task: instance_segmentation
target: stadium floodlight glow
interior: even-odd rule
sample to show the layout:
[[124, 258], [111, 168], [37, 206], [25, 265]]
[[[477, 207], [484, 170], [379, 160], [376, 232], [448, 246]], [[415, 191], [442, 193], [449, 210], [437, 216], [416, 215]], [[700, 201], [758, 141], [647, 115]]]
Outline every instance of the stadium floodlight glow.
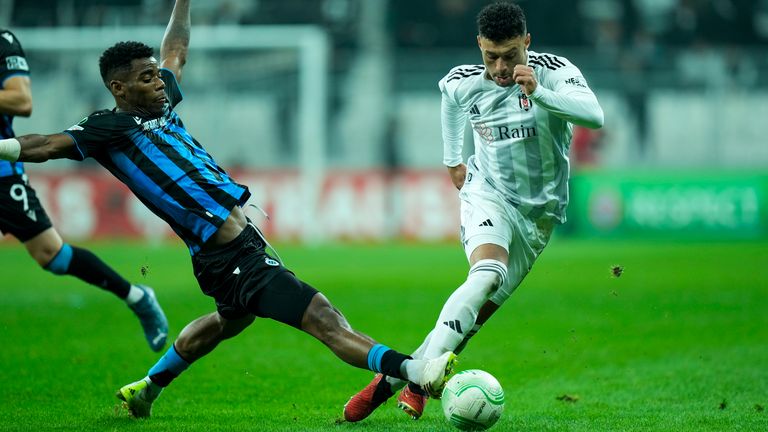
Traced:
[[[330, 38], [322, 27], [310, 25], [287, 25], [243, 26], [228, 25], [224, 26], [193, 26], [189, 50], [215, 50], [268, 49], [283, 48], [296, 49], [298, 53], [298, 101], [297, 120], [300, 125], [298, 136], [299, 169], [301, 174], [301, 186], [304, 199], [301, 236], [304, 242], [314, 243], [320, 241], [322, 234], [315, 219], [319, 196], [325, 177], [327, 138], [327, 119], [329, 72]], [[104, 50], [117, 41], [137, 40], [158, 48], [165, 31], [165, 26], [135, 26], [131, 27], [80, 27], [24, 28], [16, 32], [22, 40], [25, 50], [50, 51], [61, 51]]]

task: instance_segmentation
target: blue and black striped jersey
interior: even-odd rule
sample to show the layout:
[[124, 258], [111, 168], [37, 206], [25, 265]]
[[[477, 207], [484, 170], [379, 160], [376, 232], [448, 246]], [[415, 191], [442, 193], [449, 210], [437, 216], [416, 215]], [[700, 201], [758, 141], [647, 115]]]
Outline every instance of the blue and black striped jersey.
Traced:
[[[13, 33], [4, 29], [0, 29], [0, 89], [5, 88], [6, 80], [17, 75], [29, 76], [29, 70], [25, 55], [20, 43]], [[23, 164], [20, 162], [13, 163], [8, 161], [0, 160], [0, 177], [24, 174]], [[12, 128], [13, 116], [5, 113], [0, 113], [0, 139], [11, 138], [15, 136], [14, 132]]]
[[79, 160], [92, 157], [130, 188], [133, 193], [154, 213], [166, 221], [186, 243], [192, 255], [219, 229], [235, 206], [243, 206], [250, 196], [248, 188], [233, 181], [229, 176], [188, 132], [177, 114], [173, 109], [183, 98], [174, 74], [166, 69], [161, 69], [160, 74], [166, 85], [165, 90], [168, 101], [161, 116], [153, 118], [114, 110], [103, 110], [94, 113], [66, 131], [75, 139]]

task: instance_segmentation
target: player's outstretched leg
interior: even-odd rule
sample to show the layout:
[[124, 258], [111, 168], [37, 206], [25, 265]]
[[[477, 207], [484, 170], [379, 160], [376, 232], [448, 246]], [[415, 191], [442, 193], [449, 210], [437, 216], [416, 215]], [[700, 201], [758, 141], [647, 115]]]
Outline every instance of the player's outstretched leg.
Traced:
[[[375, 342], [369, 337], [353, 329], [341, 313], [333, 307], [325, 296], [318, 292], [313, 296], [302, 317], [301, 328], [324, 343], [342, 360], [354, 366], [367, 369], [392, 377], [413, 382], [438, 398], [456, 362], [456, 356], [451, 352], [429, 360], [412, 358]], [[357, 421], [368, 416], [373, 410], [391, 395], [392, 390], [386, 391], [386, 385], [380, 378], [378, 383], [372, 383], [367, 391], [349, 403], [345, 409], [345, 417]], [[378, 394], [375, 390], [382, 386]]]
[[[443, 354], [449, 350], [458, 354], [463, 350], [467, 343], [499, 306], [489, 301], [481, 302], [506, 279], [506, 271], [502, 264], [493, 260], [483, 260], [470, 270], [470, 275], [465, 283], [455, 291], [444, 307], [434, 329], [430, 332], [422, 343], [412, 354], [413, 359], [428, 359], [428, 354], [434, 356]], [[383, 380], [393, 392], [403, 388], [398, 398], [397, 406], [415, 420], [421, 417], [429, 396], [417, 386], [412, 383], [405, 387], [406, 382], [395, 377], [387, 376]], [[352, 397], [356, 400], [367, 400], [363, 397], [366, 393], [365, 389]], [[373, 400], [377, 403], [370, 411], [381, 405], [383, 401]], [[470, 331], [463, 332], [468, 326]]]
[[123, 401], [123, 407], [127, 409], [132, 416], [139, 418], [150, 416], [152, 405], [164, 388], [188, 368], [191, 363], [209, 353], [221, 342], [238, 334], [254, 321], [254, 316], [248, 315], [238, 319], [228, 320], [220, 316], [217, 311], [199, 318], [187, 325], [174, 343], [153, 367], [149, 371], [146, 377], [138, 381], [126, 385], [117, 391], [116, 396]]
[[123, 299], [139, 318], [147, 341], [153, 351], [160, 351], [165, 344], [168, 331], [168, 322], [152, 290], [147, 287], [138, 286], [130, 283], [89, 250], [84, 249], [64, 243], [57, 231], [52, 226], [31, 239], [23, 243], [31, 256], [40, 264], [42, 268], [56, 275], [71, 275], [80, 279], [85, 282], [110, 292]]
[[[401, 380], [387, 376], [385, 380], [393, 390], [403, 388], [397, 399], [397, 406], [407, 414], [414, 420], [418, 420], [422, 415], [429, 398], [427, 394], [419, 387], [411, 383], [407, 383]], [[481, 326], [493, 312], [491, 310], [495, 311], [499, 307], [489, 302], [485, 303], [493, 308], [483, 306], [478, 316], [478, 323], [467, 334], [454, 351], [455, 354], [460, 354], [466, 346], [467, 342], [478, 332]], [[431, 338], [432, 332], [430, 332], [422, 344], [412, 355], [413, 358], [422, 358]], [[486, 310], [490, 311], [486, 314]]]
[[[451, 374], [457, 362], [456, 355], [448, 352], [439, 357], [431, 360], [407, 360], [407, 364], [403, 365], [404, 370], [415, 368], [411, 373], [405, 372], [413, 382], [408, 384], [416, 389], [407, 393], [408, 387], [401, 393], [399, 400], [405, 396], [408, 410], [398, 404], [400, 408], [405, 410], [415, 419], [421, 416], [428, 394], [439, 400], [443, 389]], [[368, 385], [355, 395], [345, 404], [343, 413], [346, 421], [357, 422], [366, 418], [394, 394], [394, 389], [383, 374], [378, 373]], [[383, 345], [375, 345], [372, 351]], [[406, 382], [401, 378], [398, 382]]]

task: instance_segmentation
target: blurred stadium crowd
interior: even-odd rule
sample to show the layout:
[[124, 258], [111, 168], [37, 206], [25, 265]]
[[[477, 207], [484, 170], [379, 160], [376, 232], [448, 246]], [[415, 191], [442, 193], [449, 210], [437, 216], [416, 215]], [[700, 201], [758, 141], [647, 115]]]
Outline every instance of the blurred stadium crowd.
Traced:
[[[725, 120], [726, 127], [677, 118], [681, 110], [715, 116], [706, 106], [716, 105], [727, 111], [735, 93], [750, 93], [768, 88], [768, 0], [522, 0], [518, 2], [526, 11], [535, 50], [566, 56], [580, 67], [608, 110], [606, 131], [595, 133], [577, 129], [573, 146], [576, 164], [625, 164], [640, 160], [653, 166], [678, 164], [685, 153], [700, 155], [687, 163], [695, 166], [754, 164], [756, 147], [760, 163], [768, 162], [768, 152], [753, 142], [759, 135], [750, 124]], [[195, 25], [257, 25], [316, 24], [326, 29], [332, 40], [330, 106], [329, 157], [344, 166], [431, 166], [440, 160], [431, 149], [423, 154], [407, 149], [415, 139], [440, 140], [437, 124], [426, 137], [417, 125], [437, 120], [424, 113], [435, 109], [436, 81], [455, 64], [480, 62], [474, 43], [476, 13], [488, 0], [367, 1], [363, 0], [207, 0], [194, 3]], [[0, 24], [13, 28], [26, 27], [163, 25], [173, 0], [0, 0]], [[711, 152], [725, 136], [747, 145], [733, 154], [754, 153], [750, 158]], [[365, 118], [350, 95], [363, 95], [384, 114], [373, 119]], [[254, 56], [249, 69], [247, 57], [241, 57], [242, 82], [254, 82], [253, 70], [262, 70], [263, 57]], [[671, 151], [691, 129], [700, 133], [689, 138], [700, 146]], [[749, 102], [744, 112], [760, 112], [764, 97]], [[355, 138], [368, 134], [371, 147], [363, 151]], [[687, 92], [673, 101], [664, 99], [662, 91]], [[281, 150], [289, 160], [294, 146], [288, 142]], [[290, 111], [290, 102], [278, 104], [277, 112]], [[380, 90], [371, 89], [371, 81], [380, 82]], [[238, 82], [238, 71], [232, 71], [230, 79]], [[426, 95], [432, 95], [432, 103], [425, 102]], [[275, 87], [270, 80], [265, 87]]]
[[[539, 30], [541, 43], [553, 45], [598, 45], [636, 47], [663, 41], [663, 45], [677, 46], [704, 43], [719, 45], [756, 45], [768, 41], [768, 1], [762, 0], [573, 0], [566, 3], [573, 13], [562, 13], [563, 2], [556, 0], [519, 0], [529, 18], [530, 28]], [[34, 2], [5, 0], [0, 3], [10, 26], [98, 26], [163, 24], [162, 17], [173, 6], [171, 0], [38, 0]], [[207, 0], [196, 3], [199, 22], [209, 24], [321, 24], [338, 30], [340, 38], [354, 26], [360, 2], [353, 0], [326, 0], [309, 2], [301, 0]], [[391, 0], [387, 4], [392, 13], [392, 29], [398, 46], [463, 46], [467, 43], [460, 30], [473, 27], [475, 12], [488, 2], [481, 0], [430, 0], [415, 2]]]

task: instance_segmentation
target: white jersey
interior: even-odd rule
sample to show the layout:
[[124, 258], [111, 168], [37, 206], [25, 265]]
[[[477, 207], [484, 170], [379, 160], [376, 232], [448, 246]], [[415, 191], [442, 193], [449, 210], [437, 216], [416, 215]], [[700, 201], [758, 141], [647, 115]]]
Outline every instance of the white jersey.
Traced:
[[534, 93], [527, 97], [518, 84], [502, 88], [486, 76], [484, 65], [464, 65], [453, 68], [438, 84], [442, 94], [442, 127], [444, 146], [444, 165], [455, 166], [462, 162], [461, 153], [467, 117], [473, 129], [475, 153], [468, 163], [508, 202], [517, 207], [522, 214], [535, 219], [545, 217], [564, 222], [568, 196], [569, 160], [568, 156], [573, 123], [593, 128], [602, 126], [603, 114], [598, 102], [578, 68], [563, 57], [528, 51], [528, 65], [533, 67], [538, 84]]

